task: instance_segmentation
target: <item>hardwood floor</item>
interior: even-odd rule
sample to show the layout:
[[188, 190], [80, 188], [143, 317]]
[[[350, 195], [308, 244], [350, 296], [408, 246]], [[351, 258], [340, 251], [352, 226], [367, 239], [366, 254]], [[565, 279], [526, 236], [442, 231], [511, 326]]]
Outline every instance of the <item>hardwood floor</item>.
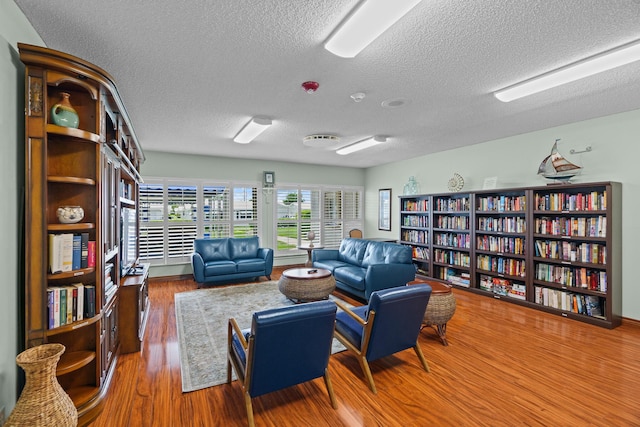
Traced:
[[[414, 352], [410, 350], [372, 363], [371, 367], [378, 391], [376, 396], [369, 391], [357, 361], [348, 351], [332, 356], [329, 366], [339, 409], [332, 409], [322, 379], [253, 399], [256, 426], [606, 426], [640, 426], [640, 322], [626, 321], [615, 330], [608, 330], [456, 289], [457, 311], [448, 326], [449, 347], [444, 347], [431, 327], [423, 329], [419, 341], [431, 369], [430, 374], [423, 371]], [[243, 398], [237, 382], [183, 394], [175, 326], [174, 293], [197, 289], [193, 280], [166, 281], [152, 278], [149, 291], [151, 310], [142, 352], [120, 356], [103, 413], [91, 426], [245, 426], [247, 421]], [[282, 270], [282, 266], [272, 276], [276, 281]]]

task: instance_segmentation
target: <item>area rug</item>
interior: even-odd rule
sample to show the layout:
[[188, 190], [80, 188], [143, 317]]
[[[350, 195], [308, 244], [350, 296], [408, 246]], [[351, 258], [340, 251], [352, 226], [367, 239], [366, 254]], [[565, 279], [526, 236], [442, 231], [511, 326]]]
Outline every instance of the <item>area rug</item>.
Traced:
[[[241, 328], [250, 328], [253, 312], [294, 304], [279, 292], [277, 282], [271, 281], [244, 285], [237, 285], [219, 288], [211, 288], [179, 293], [175, 295], [175, 307], [183, 392], [189, 392], [221, 384], [226, 382], [227, 332], [228, 319], [234, 317]], [[334, 338], [332, 353], [336, 353], [346, 349]]]

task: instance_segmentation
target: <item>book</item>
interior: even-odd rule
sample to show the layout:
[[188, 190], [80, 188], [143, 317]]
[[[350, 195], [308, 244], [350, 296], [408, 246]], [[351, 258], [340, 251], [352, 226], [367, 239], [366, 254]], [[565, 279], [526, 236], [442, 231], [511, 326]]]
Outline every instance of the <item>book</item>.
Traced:
[[91, 318], [96, 315], [95, 308], [96, 307], [95, 302], [95, 285], [84, 285], [84, 292], [85, 296], [84, 305], [84, 310], [85, 318]]
[[81, 267], [81, 234], [74, 234], [72, 244], [72, 270], [79, 270]]
[[[65, 287], [67, 298], [66, 322], [68, 325], [74, 321], [74, 287], [70, 285], [63, 286]], [[76, 295], [77, 298], [77, 292]], [[77, 303], [76, 304], [77, 307]]]
[[80, 268], [84, 268], [83, 269], [88, 267], [88, 249], [89, 233], [84, 232], [80, 234], [81, 238], [81, 257]]
[[55, 326], [55, 291], [51, 288], [47, 288], [47, 299], [48, 329], [53, 329]]
[[87, 264], [88, 268], [92, 268], [95, 267], [96, 263], [96, 242], [94, 241], [88, 241], [87, 249], [88, 247], [87, 256]]
[[67, 290], [64, 286], [59, 288], [60, 296], [60, 300], [58, 316], [60, 320], [59, 321], [60, 326], [66, 325], [67, 321]]
[[62, 272], [62, 235], [58, 234], [49, 234], [49, 272], [52, 274], [56, 274]]
[[84, 316], [84, 285], [81, 283], [77, 283], [73, 285], [76, 289], [77, 295], [77, 299], [76, 320], [79, 320], [77, 321], [83, 320]]
[[72, 270], [73, 254], [73, 234], [66, 233], [61, 235], [62, 237], [62, 272], [68, 272]]

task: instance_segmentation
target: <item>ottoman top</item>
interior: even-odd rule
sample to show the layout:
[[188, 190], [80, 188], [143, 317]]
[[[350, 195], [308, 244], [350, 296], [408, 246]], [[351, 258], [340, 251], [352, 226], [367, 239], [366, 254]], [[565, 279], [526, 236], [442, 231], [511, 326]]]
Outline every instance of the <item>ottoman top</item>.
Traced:
[[295, 268], [283, 271], [282, 275], [290, 279], [300, 280], [311, 279], [316, 279], [323, 278], [331, 276], [331, 272], [329, 270], [317, 268]]
[[412, 281], [407, 283], [407, 285], [426, 284], [430, 285], [432, 288], [432, 294], [447, 294], [452, 292], [450, 285], [443, 281], [436, 279], [425, 278], [427, 279], [420, 279]]

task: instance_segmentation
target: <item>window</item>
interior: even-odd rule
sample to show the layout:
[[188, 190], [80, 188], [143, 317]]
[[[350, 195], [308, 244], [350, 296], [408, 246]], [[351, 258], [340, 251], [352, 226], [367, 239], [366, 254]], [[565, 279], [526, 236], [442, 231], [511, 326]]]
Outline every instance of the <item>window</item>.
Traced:
[[155, 264], [172, 264], [188, 262], [193, 251], [193, 240], [200, 237], [211, 238], [236, 236], [237, 237], [258, 236], [258, 202], [256, 186], [228, 183], [216, 183], [201, 181], [187, 181], [160, 179], [148, 179], [145, 183], [140, 185], [140, 259]]
[[362, 189], [334, 188], [307, 188], [300, 186], [279, 186], [276, 190], [276, 208], [275, 217], [276, 241], [274, 246], [278, 255], [298, 253], [298, 246], [308, 245], [307, 234], [311, 230], [315, 233], [314, 245], [329, 248], [338, 248], [341, 241], [351, 228], [362, 228]]

